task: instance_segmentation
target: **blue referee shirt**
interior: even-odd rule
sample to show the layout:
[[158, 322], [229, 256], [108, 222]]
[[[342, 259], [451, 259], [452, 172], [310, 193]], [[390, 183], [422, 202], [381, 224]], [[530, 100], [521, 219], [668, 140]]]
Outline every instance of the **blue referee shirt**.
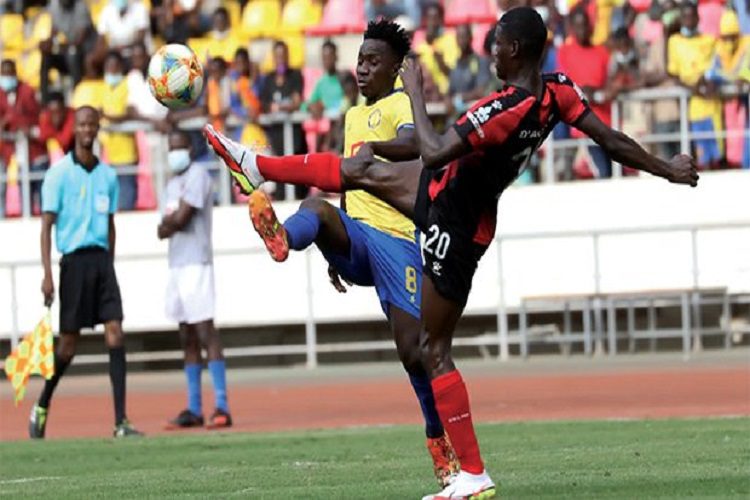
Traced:
[[119, 185], [114, 169], [98, 160], [96, 166], [89, 171], [80, 164], [72, 151], [55, 164], [46, 172], [42, 187], [42, 211], [56, 213], [56, 244], [58, 251], [65, 255], [82, 248], [96, 246], [108, 249], [109, 215], [115, 213], [118, 205]]

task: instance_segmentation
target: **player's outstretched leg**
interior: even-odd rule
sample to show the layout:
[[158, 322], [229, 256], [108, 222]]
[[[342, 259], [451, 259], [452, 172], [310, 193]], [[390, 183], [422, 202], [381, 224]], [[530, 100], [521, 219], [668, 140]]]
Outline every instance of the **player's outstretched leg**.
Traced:
[[29, 437], [33, 439], [43, 439], [45, 434], [49, 408], [53, 394], [61, 378], [72, 361], [76, 351], [77, 341], [79, 337], [79, 333], [61, 333], [60, 340], [54, 355], [54, 374], [50, 379], [46, 380], [40, 397], [36, 404], [32, 408], [29, 423]]
[[433, 471], [440, 487], [445, 488], [454, 480], [459, 471], [460, 467], [456, 454], [444, 429], [437, 411], [430, 379], [422, 364], [420, 340], [422, 329], [419, 318], [391, 304], [388, 316], [400, 360], [409, 377], [410, 382], [419, 402], [425, 423], [426, 446], [433, 462]]
[[432, 386], [438, 412], [458, 456], [462, 468], [455, 481], [438, 494], [427, 496], [422, 500], [450, 499], [454, 498], [489, 499], [495, 496], [496, 488], [484, 467], [473, 425], [467, 389], [460, 374], [452, 360], [451, 351], [452, 339], [456, 324], [462, 312], [464, 306], [440, 296], [429, 276], [423, 276], [422, 301], [422, 321], [428, 337], [425, 348], [423, 364], [432, 377]]
[[344, 159], [330, 153], [322, 153], [277, 157], [270, 157], [259, 155], [250, 148], [237, 143], [207, 125], [203, 130], [209, 145], [228, 169], [241, 190], [248, 194], [253, 193], [264, 181], [270, 181], [315, 187], [327, 192], [342, 192], [347, 190], [362, 189], [385, 201], [408, 217], [412, 219], [422, 168], [421, 160], [392, 163], [374, 162], [370, 159], [356, 156]]
[[278, 220], [270, 199], [264, 192], [259, 190], [252, 193], [249, 198], [250, 217], [254, 227], [263, 240], [269, 253], [273, 259], [279, 262], [286, 260], [290, 250], [302, 250], [315, 243], [324, 251], [328, 251], [343, 255], [348, 253], [349, 245], [349, 237], [336, 208], [328, 202], [318, 199], [308, 199], [302, 202], [299, 209], [282, 224]]

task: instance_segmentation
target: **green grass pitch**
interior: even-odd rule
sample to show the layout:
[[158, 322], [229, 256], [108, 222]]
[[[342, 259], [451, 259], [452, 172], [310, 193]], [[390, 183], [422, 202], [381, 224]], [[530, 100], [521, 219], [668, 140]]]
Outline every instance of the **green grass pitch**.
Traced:
[[[0, 443], [0, 496], [50, 498], [224, 498], [417, 499], [436, 490], [420, 429], [414, 426], [265, 434], [192, 434], [119, 441], [107, 439]], [[623, 498], [627, 499], [664, 498], [750, 498], [750, 418], [692, 420], [567, 422], [479, 424], [478, 433], [489, 471], [500, 484], [500, 497], [509, 499], [568, 498]]]

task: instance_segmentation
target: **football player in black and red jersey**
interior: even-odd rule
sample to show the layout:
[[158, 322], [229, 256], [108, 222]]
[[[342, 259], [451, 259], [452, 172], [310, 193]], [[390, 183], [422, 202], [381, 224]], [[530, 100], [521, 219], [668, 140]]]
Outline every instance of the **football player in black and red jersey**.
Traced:
[[451, 347], [455, 326], [463, 311], [478, 263], [494, 236], [498, 198], [526, 166], [531, 155], [535, 152], [560, 120], [581, 130], [599, 144], [613, 160], [680, 184], [697, 186], [698, 176], [693, 158], [679, 154], [667, 162], [647, 153], [634, 140], [602, 123], [590, 110], [583, 92], [564, 74], [540, 74], [540, 62], [547, 36], [545, 24], [534, 8], [520, 7], [508, 11], [497, 23], [494, 59], [497, 74], [506, 86], [478, 102], [442, 135], [435, 132], [426, 113], [420, 68], [413, 60], [406, 63], [401, 75], [405, 90], [410, 96], [421, 159], [398, 163], [382, 163], [366, 153], [343, 160], [332, 154], [314, 154], [271, 159], [261, 157], [209, 128], [205, 132], [209, 143], [235, 177], [254, 189], [266, 180], [315, 186], [326, 191], [366, 190], [413, 219], [425, 235], [421, 318], [426, 337], [423, 362], [431, 378], [437, 408], [461, 464], [461, 471], [455, 481], [438, 494], [425, 497], [432, 499], [487, 499], [495, 496], [495, 486], [484, 468], [474, 430], [466, 387], [451, 357]]

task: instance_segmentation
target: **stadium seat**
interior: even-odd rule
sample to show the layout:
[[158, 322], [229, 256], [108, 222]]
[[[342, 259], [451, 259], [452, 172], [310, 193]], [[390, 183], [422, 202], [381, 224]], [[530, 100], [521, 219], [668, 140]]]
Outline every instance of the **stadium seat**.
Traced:
[[324, 9], [322, 21], [319, 25], [308, 29], [307, 33], [312, 36], [329, 36], [347, 33], [359, 32], [363, 31], [366, 25], [364, 15], [364, 0], [329, 0]]
[[267, 37], [272, 38], [277, 32], [281, 11], [280, 2], [277, 0], [253, 0], [246, 4], [242, 17], [241, 31], [244, 36], [251, 39]]
[[25, 36], [24, 35], [24, 20], [22, 14], [4, 14], [0, 16], [0, 46], [5, 54], [9, 56], [16, 57], [23, 48]]
[[50, 38], [52, 31], [52, 22], [51, 15], [46, 11], [41, 11], [33, 22], [33, 26], [31, 35], [26, 42], [26, 50], [33, 50], [38, 48], [39, 43]]
[[298, 34], [304, 32], [305, 29], [316, 25], [321, 21], [322, 15], [322, 8], [321, 4], [313, 0], [289, 0], [285, 5], [282, 13], [280, 30], [283, 34]]
[[445, 6], [445, 24], [449, 26], [456, 26], [461, 24], [476, 23], [490, 23], [496, 20], [495, 2], [491, 0], [448, 0]]
[[725, 8], [722, 4], [711, 2], [707, 2], [698, 4], [699, 20], [699, 24], [698, 28], [701, 33], [710, 35], [716, 37], [720, 37], [720, 29], [719, 31], [720, 20]]

